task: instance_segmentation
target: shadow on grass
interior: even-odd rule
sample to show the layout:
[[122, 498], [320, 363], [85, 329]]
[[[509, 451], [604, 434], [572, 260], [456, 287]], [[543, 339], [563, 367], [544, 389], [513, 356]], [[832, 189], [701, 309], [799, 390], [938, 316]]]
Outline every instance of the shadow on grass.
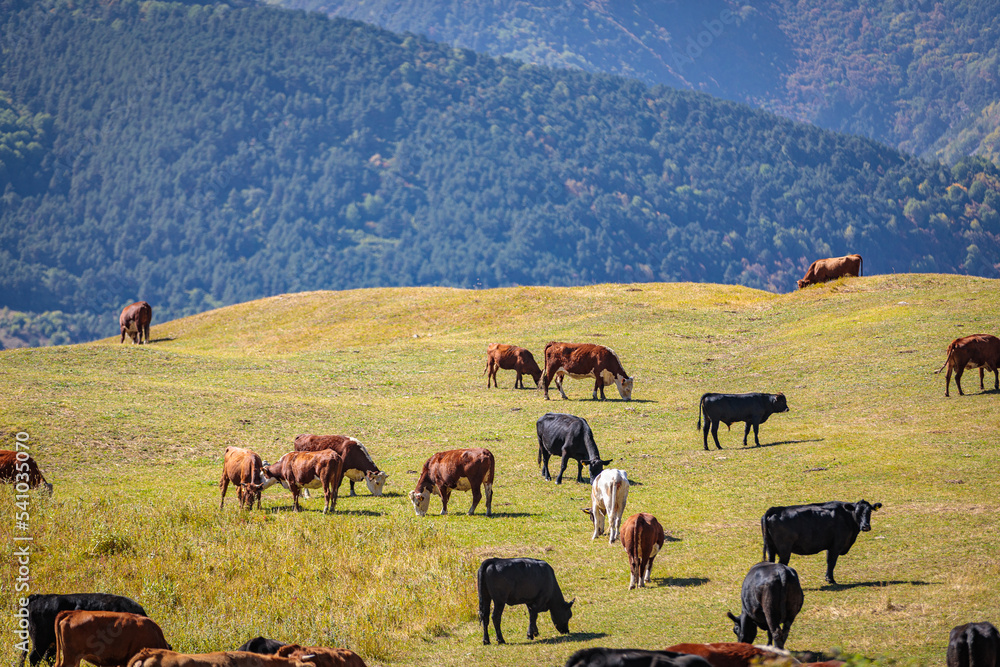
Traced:
[[[379, 517], [384, 515], [383, 513], [370, 510], [344, 510], [338, 508], [328, 514], [332, 515], [343, 515]], [[265, 508], [262, 510], [265, 514], [289, 512], [295, 513], [294, 505], [288, 505], [286, 506], [278, 506]], [[303, 507], [300, 512], [305, 513], [323, 514], [323, 508], [307, 508]]]
[[696, 577], [690, 578], [681, 578], [668, 577], [664, 578], [654, 578], [651, 580], [659, 586], [680, 587], [694, 587], [703, 585], [711, 581], [707, 578]]
[[149, 344], [174, 341], [176, 339], [173, 337], [161, 337], [163, 338], [150, 339]]
[[503, 518], [525, 518], [538, 516], [540, 515], [536, 513], [522, 512], [493, 512], [489, 518], [494, 518], [498, 517]]
[[580, 642], [603, 638], [609, 635], [605, 633], [599, 632], [572, 632], [566, 635], [559, 635], [543, 639], [538, 639], [534, 640], [535, 643], [544, 644], [560, 644], [572, 642]]
[[760, 448], [794, 444], [800, 444], [807, 443], [820, 442], [824, 441], [824, 438], [818, 438], [816, 439], [800, 440], [796, 440], [780, 441], [769, 443], [761, 443]]
[[672, 535], [665, 535], [664, 537], [664, 541], [667, 542], [677, 542], [682, 541], [682, 538], [676, 537]]
[[803, 590], [826, 591], [848, 590], [861, 587], [883, 587], [891, 585], [902, 585], [925, 586], [931, 585], [931, 582], [919, 580], [912, 580], [908, 581], [902, 580], [885, 580], [881, 581], [858, 582], [847, 584], [827, 584], [817, 588]]

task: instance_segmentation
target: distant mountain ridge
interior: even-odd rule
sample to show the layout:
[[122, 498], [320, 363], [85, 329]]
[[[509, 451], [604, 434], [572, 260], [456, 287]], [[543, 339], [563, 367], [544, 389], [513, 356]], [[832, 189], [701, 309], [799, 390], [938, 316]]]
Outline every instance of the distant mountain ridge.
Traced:
[[850, 0], [810, 3], [775, 0], [743, 3], [732, 0], [615, 2], [611, 0], [484, 0], [480, 2], [441, 0], [269, 0], [281, 6], [310, 9], [378, 24], [398, 32], [408, 31], [481, 52], [542, 64], [618, 74], [743, 102], [830, 129], [869, 136], [909, 152], [937, 157], [951, 163], [972, 153], [1000, 161], [1000, 117], [990, 107], [1000, 104], [1000, 1], [947, 0], [943, 2]]

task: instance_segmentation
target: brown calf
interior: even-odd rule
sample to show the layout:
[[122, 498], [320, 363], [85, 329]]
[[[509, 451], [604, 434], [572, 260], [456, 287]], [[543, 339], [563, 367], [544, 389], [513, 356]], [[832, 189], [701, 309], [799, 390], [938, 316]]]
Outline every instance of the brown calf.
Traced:
[[492, 452], [483, 448], [470, 448], [442, 452], [435, 454], [425, 463], [415, 488], [409, 495], [418, 516], [426, 515], [431, 494], [438, 495], [442, 498], [442, 515], [447, 513], [447, 505], [452, 490], [472, 491], [472, 504], [468, 512], [469, 516], [473, 514], [482, 496], [480, 486], [485, 490], [486, 504], [486, 516], [491, 516], [492, 489], [494, 478], [495, 461]]
[[367, 667], [360, 656], [348, 649], [320, 647], [304, 647], [294, 644], [280, 647], [276, 655], [301, 660], [306, 660], [318, 667]]
[[862, 275], [863, 259], [858, 253], [842, 257], [821, 259], [812, 262], [803, 279], [797, 281], [798, 289], [847, 276], [857, 277]]
[[127, 332], [134, 344], [149, 343], [149, 331], [152, 314], [152, 308], [148, 302], [140, 301], [125, 307], [120, 314], [121, 344], [124, 341]]
[[299, 498], [302, 488], [323, 488], [325, 501], [324, 514], [334, 511], [337, 499], [338, 490], [343, 478], [343, 458], [334, 450], [324, 450], [317, 452], [291, 452], [284, 454], [276, 463], [263, 467], [263, 472], [292, 492], [295, 511], [300, 511]]
[[253, 450], [230, 446], [225, 449], [224, 460], [224, 468], [219, 484], [221, 492], [220, 511], [223, 507], [228, 485], [232, 483], [238, 486], [238, 498], [242, 508], [252, 509], [255, 499], [259, 510], [261, 501], [263, 461]]
[[1000, 365], [1000, 340], [995, 336], [987, 334], [975, 334], [956, 339], [948, 346], [946, 362], [936, 373], [946, 369], [946, 398], [949, 394], [951, 375], [954, 370], [956, 385], [960, 395], [964, 395], [960, 382], [961, 377], [966, 369], [979, 368], [981, 390], [984, 390], [984, 369], [994, 373], [995, 377], [995, 390], [1000, 390], [1000, 374], [997, 369]]
[[294, 451], [321, 451], [327, 449], [331, 449], [338, 452], [344, 459], [344, 476], [348, 478], [350, 486], [350, 496], [355, 496], [355, 483], [364, 480], [373, 496], [382, 496], [388, 474], [377, 467], [364, 445], [352, 437], [341, 435], [324, 435], [302, 434], [294, 438]]
[[627, 518], [622, 527], [620, 534], [622, 545], [628, 557], [631, 574], [629, 587], [630, 591], [637, 586], [644, 587], [651, 579], [651, 570], [656, 556], [663, 545], [665, 538], [664, 531], [661, 525], [655, 517], [648, 513], [638, 513]]
[[784, 661], [777, 664], [797, 664], [788, 652], [744, 643], [728, 642], [700, 644], [683, 643], [669, 647], [665, 650], [702, 657], [714, 667], [748, 667], [768, 664], [772, 661]]
[[605, 400], [604, 386], [613, 384], [617, 386], [620, 396], [627, 401], [631, 399], [635, 379], [628, 376], [615, 352], [606, 346], [591, 344], [575, 344], [556, 342], [551, 342], [546, 345], [544, 353], [545, 368], [541, 385], [545, 398], [549, 400], [548, 389], [550, 383], [553, 379], [563, 399], [567, 398], [562, 386], [563, 379], [565, 375], [578, 379], [593, 377], [595, 381], [593, 399], [597, 400], [599, 392], [601, 400]]
[[0, 481], [15, 484], [25, 483], [28, 487], [33, 489], [43, 486], [46, 492], [51, 496], [53, 485], [47, 482], [32, 457], [25, 452], [17, 452], [9, 450], [0, 450]]
[[493, 387], [497, 387], [496, 374], [499, 369], [516, 371], [516, 376], [514, 388], [524, 388], [523, 378], [524, 374], [530, 375], [538, 387], [542, 372], [530, 351], [517, 346], [497, 343], [492, 343], [488, 345], [487, 356], [487, 363], [484, 371], [487, 375], [487, 385], [488, 389], [492, 378]]
[[319, 667], [311, 661], [305, 662], [292, 658], [238, 651], [205, 653], [206, 654], [186, 654], [157, 649], [143, 649], [128, 663], [128, 667]]
[[55, 618], [56, 651], [57, 655], [55, 667], [79, 667], [80, 661], [84, 660], [99, 667], [123, 667], [128, 664], [131, 658], [145, 648], [170, 649], [159, 626], [149, 618], [136, 614], [116, 612], [74, 610], [60, 612]]

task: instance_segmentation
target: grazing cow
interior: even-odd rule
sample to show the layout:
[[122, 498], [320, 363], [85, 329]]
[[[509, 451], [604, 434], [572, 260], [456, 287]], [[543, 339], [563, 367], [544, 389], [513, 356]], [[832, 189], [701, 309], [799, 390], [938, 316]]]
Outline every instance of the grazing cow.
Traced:
[[53, 485], [47, 482], [33, 458], [25, 452], [17, 452], [10, 450], [0, 450], [0, 482], [13, 483], [11, 484], [26, 483], [32, 489], [43, 487], [46, 493], [52, 495]]
[[606, 469], [599, 474], [592, 484], [592, 503], [590, 508], [584, 508], [582, 511], [590, 516], [595, 530], [591, 539], [595, 539], [604, 532], [605, 516], [609, 523], [609, 544], [613, 543], [618, 539], [622, 518], [626, 503], [629, 489], [629, 482], [624, 471], [616, 469]]
[[557, 342], [550, 342], [545, 346], [544, 355], [545, 369], [541, 386], [546, 400], [549, 400], [548, 389], [553, 379], [563, 399], [568, 399], [562, 387], [563, 379], [567, 374], [574, 379], [595, 378], [593, 395], [593, 399], [605, 400], [604, 386], [613, 384], [617, 386], [620, 396], [627, 401], [631, 400], [634, 383], [634, 378], [628, 376], [615, 352], [605, 346], [593, 344], [573, 344]]
[[713, 667], [705, 659], [698, 656], [669, 651], [654, 651], [638, 649], [616, 649], [595, 647], [579, 650], [572, 654], [566, 663], [564, 667]]
[[[32, 667], [42, 660], [48, 660], [53, 657], [56, 643], [55, 628], [55, 620], [59, 612], [73, 610], [106, 611], [123, 612], [146, 616], [144, 609], [130, 598], [111, 594], [91, 593], [89, 594], [33, 594], [28, 596], [28, 632], [33, 648], [29, 656]], [[22, 667], [27, 653], [22, 653], [20, 663]]]
[[536, 430], [539, 445], [538, 462], [542, 469], [543, 479], [551, 481], [548, 465], [550, 456], [561, 456], [561, 464], [556, 483], [561, 484], [564, 472], [571, 457], [578, 461], [578, 474], [577, 481], [582, 483], [582, 466], [587, 464], [592, 482], [612, 460], [602, 460], [589, 425], [585, 419], [573, 415], [553, 413], [548, 413], [537, 419]]
[[248, 652], [216, 652], [200, 654], [186, 654], [160, 649], [143, 649], [128, 663], [128, 667], [318, 667], [311, 659], [307, 662], [300, 659]]
[[338, 452], [344, 459], [344, 475], [349, 481], [351, 498], [356, 496], [355, 483], [364, 480], [371, 494], [375, 496], [382, 496], [388, 474], [377, 467], [364, 445], [352, 437], [340, 435], [324, 435], [302, 434], [294, 438], [294, 451], [321, 451], [327, 449], [331, 449]]
[[862, 275], [863, 259], [858, 253], [843, 257], [820, 259], [815, 261], [811, 264], [802, 280], [797, 281], [798, 288], [802, 289], [808, 286], [848, 276], [858, 277]]
[[708, 450], [707, 438], [710, 428], [717, 449], [722, 449], [717, 434], [720, 423], [725, 423], [728, 429], [735, 422], [745, 422], [745, 429], [743, 447], [747, 447], [747, 441], [751, 426], [753, 429], [756, 447], [760, 446], [758, 434], [760, 424], [765, 423], [771, 414], [789, 411], [785, 397], [782, 393], [775, 394], [759, 393], [731, 394], [704, 393], [700, 400], [697, 428], [702, 429], [701, 419], [703, 413], [705, 420], [703, 435], [704, 450]]
[[621, 529], [620, 537], [622, 545], [627, 555], [631, 572], [629, 590], [633, 589], [637, 586], [644, 587], [651, 579], [651, 570], [655, 559], [665, 540], [665, 535], [662, 526], [654, 516], [648, 513], [637, 513], [626, 519]]
[[671, 646], [665, 650], [703, 657], [713, 667], [747, 667], [771, 664], [790, 665], [799, 664], [787, 651], [743, 643], [729, 642], [719, 642], [706, 644], [684, 643]]
[[249, 652], [267, 655], [273, 655], [282, 647], [288, 644], [272, 639], [257, 636], [240, 646], [236, 651], [245, 652]]
[[496, 374], [499, 369], [516, 371], [516, 376], [514, 388], [524, 388], [523, 375], [528, 374], [535, 382], [537, 387], [542, 376], [542, 372], [530, 351], [521, 347], [496, 343], [492, 343], [488, 345], [487, 356], [487, 363], [484, 372], [487, 376], [487, 385], [488, 389], [492, 378], [493, 387], [497, 387]]
[[760, 562], [751, 567], [743, 582], [741, 592], [742, 609], [739, 618], [728, 611], [727, 615], [733, 622], [737, 641], [750, 644], [756, 639], [758, 627], [767, 631], [768, 644], [783, 650], [791, 626], [802, 606], [804, 597], [796, 571], [786, 565], [767, 562]]
[[278, 656], [304, 661], [311, 663], [318, 667], [366, 667], [365, 663], [359, 655], [349, 649], [339, 648], [317, 647], [304, 647], [293, 644], [281, 647], [277, 652]]
[[761, 518], [761, 527], [763, 538], [763, 560], [774, 562], [776, 555], [782, 564], [788, 564], [791, 554], [810, 555], [827, 550], [826, 582], [835, 584], [833, 573], [838, 557], [847, 554], [854, 543], [860, 531], [871, 531], [870, 514], [882, 507], [881, 503], [870, 504], [863, 499], [856, 503], [834, 501], [823, 503], [769, 508]]
[[324, 514], [334, 511], [337, 499], [338, 490], [343, 478], [343, 458], [334, 450], [324, 450], [317, 452], [290, 452], [285, 454], [274, 464], [263, 467], [263, 473], [292, 492], [295, 511], [300, 511], [299, 497], [303, 488], [323, 488], [325, 501]]
[[440, 496], [442, 501], [442, 515], [447, 514], [447, 506], [452, 490], [466, 491], [471, 489], [472, 501], [468, 514], [473, 514], [483, 495], [481, 488], [485, 492], [487, 517], [491, 516], [495, 463], [493, 454], [486, 448], [468, 448], [436, 453], [425, 462], [415, 488], [409, 495], [418, 516], [426, 516], [431, 494]]
[[120, 314], [121, 343], [124, 342], [127, 333], [134, 344], [150, 343], [149, 331], [152, 315], [152, 309], [149, 303], [145, 301], [140, 301], [125, 307]]
[[540, 634], [537, 627], [537, 617], [540, 612], [549, 611], [554, 627], [562, 634], [568, 634], [574, 600], [566, 603], [552, 568], [547, 562], [528, 558], [490, 558], [483, 561], [477, 572], [477, 584], [479, 603], [479, 619], [483, 627], [483, 645], [490, 645], [489, 632], [490, 608], [493, 603], [492, 620], [498, 644], [505, 644], [501, 629], [502, 614], [505, 606], [526, 604], [529, 615], [527, 638], [531, 640]]
[[231, 446], [225, 449], [224, 460], [224, 468], [219, 484], [221, 492], [220, 509], [223, 509], [225, 496], [230, 482], [238, 486], [238, 498], [242, 508], [252, 509], [255, 499], [259, 510], [261, 501], [261, 491], [263, 487], [263, 469], [265, 464], [259, 455], [252, 450]]
[[947, 661], [947, 667], [1000, 667], [1000, 634], [995, 626], [987, 622], [965, 624], [953, 628], [950, 634], [946, 657]]
[[987, 334], [976, 334], [955, 339], [948, 347], [946, 362], [935, 374], [947, 369], [946, 376], [946, 398], [949, 394], [951, 375], [954, 370], [956, 385], [960, 395], [964, 395], [960, 382], [961, 377], [966, 369], [979, 368], [980, 380], [980, 389], [984, 391], [984, 369], [993, 372], [995, 376], [995, 390], [1000, 390], [1000, 340], [995, 336]]
[[74, 610], [59, 612], [55, 620], [56, 650], [57, 658], [55, 667], [79, 667], [80, 661], [84, 660], [99, 667], [114, 667], [127, 665], [131, 658], [145, 648], [171, 649], [158, 625], [146, 616], [129, 613], [101, 611]]

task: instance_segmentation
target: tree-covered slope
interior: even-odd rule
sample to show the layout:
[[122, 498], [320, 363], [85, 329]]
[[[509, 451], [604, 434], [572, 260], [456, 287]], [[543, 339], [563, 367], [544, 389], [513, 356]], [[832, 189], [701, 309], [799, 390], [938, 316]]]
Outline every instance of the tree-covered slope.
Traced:
[[911, 152], [933, 154], [952, 162], [975, 152], [995, 160], [1000, 159], [1000, 118], [986, 109], [1000, 100], [1000, 3], [951, 0], [936, 2], [845, 0], [806, 4], [789, 0], [674, 2], [566, 2], [562, 0], [488, 0], [473, 3], [456, 0], [273, 0], [285, 6], [320, 10], [336, 15], [373, 22], [398, 31], [409, 31], [475, 50], [541, 64], [620, 74], [745, 102], [829, 128], [872, 137]]
[[0, 202], [0, 307], [29, 312], [60, 311], [84, 318], [103, 317], [113, 333], [121, 305], [140, 297], [154, 304], [154, 321], [271, 294], [321, 288], [435, 284], [457, 286], [693, 280], [742, 284], [774, 290], [791, 289], [812, 258], [857, 251], [864, 255], [866, 273], [918, 270], [1000, 276], [1000, 174], [993, 164], [972, 160], [949, 169], [909, 158], [873, 141], [833, 133], [702, 95], [582, 71], [554, 70], [488, 57], [346, 20], [267, 7], [165, 3], [28, 2], [0, 0], [3, 47], [0, 82], [26, 151], [21, 159], [36, 175], [7, 181]]

